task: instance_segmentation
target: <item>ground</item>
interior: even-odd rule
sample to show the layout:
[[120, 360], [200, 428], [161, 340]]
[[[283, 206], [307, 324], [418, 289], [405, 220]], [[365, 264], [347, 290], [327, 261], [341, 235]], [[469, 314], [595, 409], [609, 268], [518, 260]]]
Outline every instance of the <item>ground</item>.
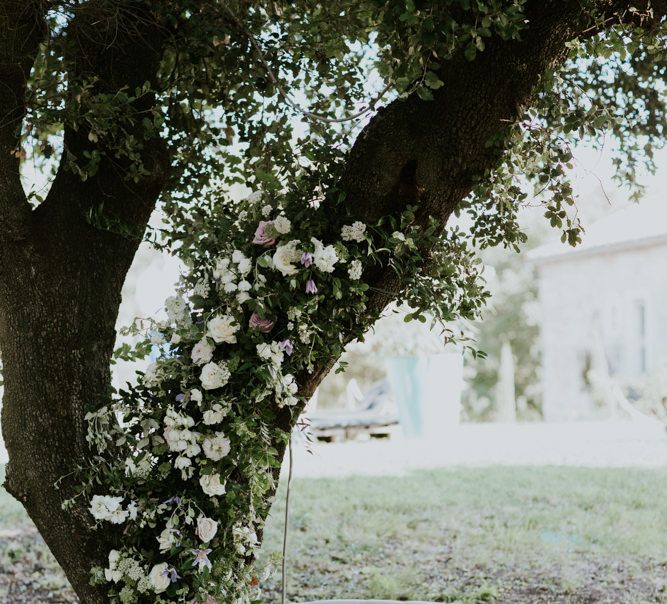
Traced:
[[[463, 603], [498, 602], [513, 604], [568, 603], [667, 603], [667, 470], [656, 468], [582, 468], [544, 467], [451, 468], [409, 472], [401, 476], [325, 478], [298, 478], [293, 482], [289, 558], [289, 600], [296, 601], [324, 598], [379, 598], [432, 600]], [[0, 602], [16, 604], [70, 603], [75, 601], [52, 560], [19, 505], [0, 490]], [[267, 560], [278, 555], [282, 537], [283, 491], [279, 497], [267, 531], [262, 557]], [[265, 602], [278, 602], [279, 575], [266, 584]]]

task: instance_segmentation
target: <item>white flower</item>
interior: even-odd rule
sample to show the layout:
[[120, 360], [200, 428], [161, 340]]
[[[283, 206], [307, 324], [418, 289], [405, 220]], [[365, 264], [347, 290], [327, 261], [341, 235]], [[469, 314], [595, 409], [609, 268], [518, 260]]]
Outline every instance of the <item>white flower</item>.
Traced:
[[158, 370], [159, 368], [157, 363], [153, 361], [146, 369], [144, 373], [143, 381], [144, 385], [148, 388], [154, 388], [158, 386], [161, 381], [161, 377]]
[[212, 409], [208, 410], [203, 413], [203, 423], [206, 425], [213, 425], [221, 422], [226, 415], [226, 412], [220, 404], [214, 404]]
[[210, 288], [208, 280], [205, 278], [201, 278], [203, 279], [198, 280], [193, 289], [193, 294], [197, 296], [201, 296], [203, 298], [207, 298], [210, 292]]
[[200, 485], [204, 493], [210, 496], [217, 496], [225, 494], [225, 484], [220, 482], [220, 474], [210, 474], [208, 475], [204, 475], [200, 477]]
[[122, 576], [123, 576], [122, 572], [118, 570], [117, 566], [120, 559], [120, 553], [116, 550], [111, 550], [108, 557], [109, 563], [109, 567], [105, 569], [104, 573], [107, 581], [116, 583], [121, 580]]
[[206, 336], [194, 345], [191, 354], [192, 361], [197, 365], [202, 365], [211, 361], [213, 357], [214, 347], [213, 345], [209, 343]]
[[223, 432], [219, 432], [213, 437], [204, 438], [203, 445], [204, 454], [210, 459], [214, 461], [218, 461], [226, 456], [230, 451], [230, 442]]
[[136, 520], [138, 511], [138, 507], [136, 502], [132, 501], [128, 504], [127, 509], [128, 514], [130, 520]]
[[237, 303], [242, 304], [249, 300], [251, 296], [247, 292], [241, 291], [236, 295]]
[[252, 290], [252, 286], [247, 280], [243, 280], [238, 283], [238, 290], [242, 292], [246, 292]]
[[253, 191], [245, 200], [252, 204], [258, 203], [262, 199], [263, 195], [264, 194], [260, 191]]
[[177, 324], [185, 322], [189, 322], [190, 317], [188, 305], [182, 297], [178, 296], [170, 296], [165, 302], [165, 308], [170, 321]]
[[235, 249], [232, 254], [232, 261], [237, 264], [239, 264], [242, 260], [247, 259], [243, 252], [241, 250]]
[[346, 225], [342, 227], [341, 234], [341, 238], [345, 241], [353, 241], [360, 242], [364, 240], [365, 236], [366, 225], [363, 222], [357, 221], [350, 225]]
[[203, 395], [200, 390], [196, 389], [194, 389], [190, 391], [190, 400], [198, 404], [202, 402], [203, 398]]
[[404, 234], [398, 231], [394, 231], [392, 234], [392, 238], [405, 242], [406, 240], [406, 238]]
[[192, 461], [187, 457], [179, 455], [174, 461], [174, 468], [180, 470], [184, 470], [192, 465]]
[[171, 580], [167, 572], [168, 564], [166, 563], [161, 563], [154, 566], [151, 570], [148, 578], [155, 593], [162, 593], [169, 587]]
[[199, 538], [202, 542], [206, 543], [212, 540], [215, 536], [217, 532], [218, 528], [218, 523], [211, 519], [204, 516], [200, 516], [197, 521], [197, 526], [196, 533]]
[[322, 272], [329, 273], [333, 272], [334, 266], [337, 262], [338, 258], [334, 247], [330, 245], [324, 247], [323, 243], [315, 238], [311, 238], [311, 241], [314, 245], [315, 249], [313, 253], [315, 266]]
[[351, 280], [359, 280], [362, 274], [362, 263], [358, 260], [353, 260], [350, 264], [348, 270], [348, 274]]
[[264, 360], [269, 360], [271, 357], [271, 347], [269, 343], [261, 343], [256, 346], [257, 353], [260, 358]]
[[289, 219], [284, 216], [279, 216], [273, 221], [273, 225], [276, 231], [280, 234], [288, 234], [291, 229], [291, 223]]
[[172, 547], [177, 541], [177, 531], [171, 528], [166, 528], [160, 533], [159, 537], [156, 538], [159, 544], [159, 551], [162, 553], [169, 551]]
[[244, 276], [248, 274], [251, 270], [252, 268], [252, 263], [250, 259], [246, 258], [242, 260], [241, 260], [238, 265], [238, 271], [240, 275]]
[[221, 315], [210, 319], [207, 323], [207, 334], [217, 343], [228, 343], [233, 344], [237, 342], [236, 333], [239, 329], [239, 326], [236, 322], [233, 316], [227, 315]]
[[202, 386], [205, 390], [212, 390], [225, 386], [231, 376], [231, 374], [225, 363], [221, 361], [219, 364], [211, 362], [203, 366], [200, 378]]
[[122, 524], [127, 518], [128, 512], [122, 509], [122, 505], [123, 497], [93, 495], [89, 510], [95, 519], [100, 520], [105, 520], [114, 524]]
[[229, 270], [230, 260], [227, 258], [217, 258], [213, 271], [213, 278], [220, 280], [229, 275]]
[[297, 271], [295, 264], [300, 260], [302, 253], [297, 249], [297, 245], [300, 243], [299, 240], [294, 240], [282, 246], [278, 246], [273, 256], [273, 264], [275, 269], [279, 271], [285, 276], [294, 275]]
[[173, 333], [170, 339], [170, 343], [173, 345], [176, 345], [180, 343], [181, 341], [181, 337], [179, 334], [175, 333]]
[[266, 204], [261, 208], [261, 212], [264, 217], [268, 217], [270, 214], [272, 210], [272, 208], [270, 205]]

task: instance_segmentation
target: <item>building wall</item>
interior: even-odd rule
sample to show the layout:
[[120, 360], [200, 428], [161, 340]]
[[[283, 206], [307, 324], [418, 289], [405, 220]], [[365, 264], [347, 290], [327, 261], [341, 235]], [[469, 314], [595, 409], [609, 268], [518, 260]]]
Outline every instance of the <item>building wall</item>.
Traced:
[[613, 375], [625, 377], [639, 376], [667, 365], [667, 243], [659, 242], [651, 245], [567, 255], [552, 260], [544, 259], [539, 264], [539, 285], [541, 340], [543, 370], [542, 374], [545, 418], [549, 420], [565, 420], [591, 417], [602, 412], [596, 405], [586, 382], [586, 372], [596, 357], [594, 349], [603, 350]]

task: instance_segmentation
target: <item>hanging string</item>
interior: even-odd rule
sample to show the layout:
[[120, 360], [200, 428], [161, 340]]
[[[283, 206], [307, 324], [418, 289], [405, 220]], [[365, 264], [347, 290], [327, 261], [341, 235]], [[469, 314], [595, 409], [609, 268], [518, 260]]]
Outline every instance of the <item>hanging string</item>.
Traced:
[[282, 576], [282, 583], [281, 604], [286, 604], [287, 586], [287, 553], [288, 531], [289, 507], [293, 465], [293, 458], [292, 439], [290, 435], [288, 447], [289, 466], [288, 475], [286, 494], [283, 535], [282, 556], [282, 566], [281, 570]]

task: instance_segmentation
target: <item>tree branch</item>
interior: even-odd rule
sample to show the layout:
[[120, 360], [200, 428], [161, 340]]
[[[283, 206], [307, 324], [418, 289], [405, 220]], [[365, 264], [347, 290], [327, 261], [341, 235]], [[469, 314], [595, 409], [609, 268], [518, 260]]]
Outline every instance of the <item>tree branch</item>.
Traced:
[[30, 208], [20, 181], [20, 149], [21, 127], [26, 111], [26, 92], [29, 75], [40, 44], [46, 33], [44, 3], [36, 0], [28, 1], [4, 0], [0, 5], [0, 91], [0, 237], [5, 241], [22, 239], [26, 236], [30, 212]]
[[[65, 124], [64, 151], [57, 174], [48, 196], [36, 212], [36, 224], [47, 226], [50, 233], [57, 224], [70, 236], [73, 229], [91, 234], [94, 230], [107, 244], [113, 240], [91, 225], [91, 212], [98, 209], [105, 220], [121, 229], [138, 244], [165, 181], [169, 162], [163, 142], [157, 139], [146, 143], [141, 151], [141, 159], [148, 173], [136, 182], [127, 177], [132, 160], [116, 160], [109, 145], [89, 137], [90, 131], [84, 123], [76, 126]], [[146, 82], [154, 83], [160, 63], [164, 41], [168, 32], [160, 25], [157, 15], [151, 12], [150, 2], [123, 2], [112, 5], [101, 0], [92, 0], [78, 7], [67, 31], [68, 44], [66, 62], [70, 67], [69, 77], [71, 81], [94, 82], [94, 94], [114, 94], [124, 89], [129, 95]], [[143, 141], [142, 117], [155, 103], [155, 96], [151, 92], [132, 103], [133, 116], [125, 135]], [[95, 175], [84, 181], [68, 168], [67, 164], [95, 151], [101, 151], [102, 158]], [[122, 241], [123, 237], [115, 237], [123, 251], [127, 247]]]
[[[362, 132], [352, 148], [341, 183], [350, 207], [355, 210], [361, 220], [372, 223], [382, 216], [399, 214], [409, 204], [419, 205], [418, 217], [424, 222], [432, 215], [444, 226], [450, 215], [470, 192], [476, 182], [498, 163], [510, 127], [520, 118], [543, 74], [564, 61], [567, 53], [566, 43], [585, 34], [593, 24], [589, 7], [585, 8], [580, 0], [530, 0], [526, 6], [527, 27], [519, 40], [492, 39], [472, 63], [459, 56], [444, 64], [439, 75], [445, 86], [433, 92], [433, 101], [425, 101], [413, 94], [408, 99], [395, 101], [379, 112]], [[667, 1], [622, 2], [611, 0], [601, 0], [598, 4], [602, 18], [602, 26], [620, 22], [647, 27], [660, 22], [667, 12]], [[392, 271], [376, 271], [370, 278], [370, 284], [386, 292], [396, 292], [401, 285]], [[378, 312], [391, 300], [391, 294], [377, 293], [370, 301]], [[630, 12], [630, 5], [639, 10]]]

